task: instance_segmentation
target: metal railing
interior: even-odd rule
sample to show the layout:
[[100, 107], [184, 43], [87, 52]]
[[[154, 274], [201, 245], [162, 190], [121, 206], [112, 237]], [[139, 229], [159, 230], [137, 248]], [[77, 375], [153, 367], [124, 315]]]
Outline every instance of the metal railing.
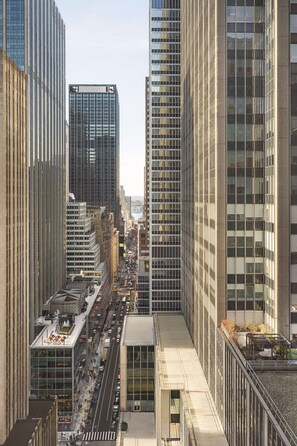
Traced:
[[[261, 403], [266, 411], [269, 418], [271, 418], [276, 429], [278, 430], [281, 437], [285, 436], [285, 444], [289, 446], [297, 446], [297, 436], [288, 423], [274, 402], [270, 395], [257, 375], [251, 364], [251, 361], [246, 360], [237, 346], [229, 336], [227, 332], [223, 326], [221, 329], [228, 342], [227, 344], [229, 348], [233, 353], [234, 356], [238, 359], [238, 363], [252, 386], [258, 391]], [[273, 361], [266, 361], [272, 364]]]

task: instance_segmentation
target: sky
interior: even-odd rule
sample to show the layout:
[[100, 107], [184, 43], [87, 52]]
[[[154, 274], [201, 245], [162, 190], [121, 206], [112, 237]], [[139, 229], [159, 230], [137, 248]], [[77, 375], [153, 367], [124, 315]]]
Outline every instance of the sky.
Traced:
[[124, 186], [126, 195], [142, 196], [144, 192], [144, 178], [143, 174], [145, 159], [145, 78], [148, 74], [149, 46], [149, 0], [55, 0], [66, 27], [66, 80], [67, 86], [72, 83], [99, 84], [109, 83], [117, 85], [119, 94], [120, 108], [120, 184]]

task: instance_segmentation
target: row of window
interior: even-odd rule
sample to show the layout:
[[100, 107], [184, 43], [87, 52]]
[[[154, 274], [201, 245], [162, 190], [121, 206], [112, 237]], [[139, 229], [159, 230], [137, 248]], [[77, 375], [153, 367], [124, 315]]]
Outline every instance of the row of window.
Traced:
[[264, 301], [259, 301], [248, 300], [244, 301], [228, 301], [227, 304], [227, 311], [244, 310], [249, 310], [264, 311], [265, 304]]

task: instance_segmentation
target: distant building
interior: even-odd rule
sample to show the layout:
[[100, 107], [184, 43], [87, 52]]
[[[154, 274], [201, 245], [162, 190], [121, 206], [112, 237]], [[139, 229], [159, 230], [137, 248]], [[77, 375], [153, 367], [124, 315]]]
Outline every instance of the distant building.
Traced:
[[85, 273], [90, 276], [92, 273], [94, 278], [99, 271], [100, 259], [100, 245], [96, 241], [96, 232], [91, 227], [91, 217], [87, 216], [87, 210], [86, 203], [82, 203], [74, 201], [69, 201], [67, 204], [67, 247], [66, 251], [67, 269], [67, 273], [68, 275], [72, 274]]
[[137, 286], [137, 310], [139, 314], [149, 314], [149, 253], [148, 236], [148, 232], [146, 227], [144, 221], [138, 220], [138, 263]]
[[132, 196], [131, 199], [131, 215], [133, 219], [138, 220], [139, 218], [142, 219], [143, 217], [143, 210], [144, 202], [143, 197], [136, 197]]
[[69, 165], [70, 169], [69, 176], [70, 188], [78, 201], [85, 202], [90, 206], [104, 206], [107, 212], [112, 212], [115, 217], [115, 227], [119, 226], [119, 125], [119, 99], [116, 85], [69, 85]]
[[129, 220], [133, 219], [132, 218], [131, 211], [131, 202], [132, 204], [131, 198], [133, 197], [127, 196], [125, 195], [125, 191], [123, 186], [121, 186], [120, 189], [120, 199], [122, 215], [125, 221], [127, 227]]
[[104, 212], [101, 217], [102, 244], [102, 250], [105, 262], [106, 262], [109, 280], [109, 284], [112, 284], [117, 271], [119, 266], [119, 233], [115, 227], [114, 218], [113, 214]]

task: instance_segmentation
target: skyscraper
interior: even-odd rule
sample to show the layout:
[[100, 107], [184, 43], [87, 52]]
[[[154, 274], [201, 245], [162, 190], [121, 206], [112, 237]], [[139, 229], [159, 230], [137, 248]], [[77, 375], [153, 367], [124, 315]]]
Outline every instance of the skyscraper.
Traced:
[[28, 77], [28, 144], [29, 184], [29, 273], [31, 337], [33, 337], [33, 322], [40, 314], [41, 305], [62, 285], [65, 278], [65, 26], [54, 1], [17, 0], [1, 2], [0, 8], [3, 24], [0, 36], [0, 46]]
[[150, 285], [150, 312], [175, 312], [180, 310], [180, 233], [181, 229], [180, 182], [180, 4], [179, 0], [150, 0], [150, 65], [149, 88], [149, 121], [150, 125], [149, 144], [149, 200], [148, 211], [149, 215]]
[[0, 37], [1, 61], [1, 105], [0, 109], [1, 131], [1, 274], [1, 288], [0, 297], [2, 308], [0, 319], [2, 340], [0, 352], [1, 375], [0, 394], [0, 443], [4, 442], [17, 419], [25, 420], [29, 413], [28, 382], [29, 307], [32, 324], [39, 311], [42, 300], [64, 276], [64, 197], [63, 189], [64, 171], [64, 127], [65, 123], [64, 90], [64, 25], [53, 1], [44, 2], [17, 0], [12, 2], [7, 0], [0, 3], [1, 28]]
[[[49, 297], [63, 285], [66, 277], [66, 251], [65, 247], [66, 231], [65, 186], [66, 165], [65, 154], [65, 125], [66, 121], [65, 108], [65, 26], [58, 10], [53, 0], [44, 1], [28, 0], [26, 15], [28, 19], [25, 37], [26, 52], [25, 70], [28, 75], [29, 138], [29, 217], [30, 221], [29, 232], [30, 255], [29, 260], [30, 318], [32, 327], [34, 321], [41, 313], [41, 306]], [[15, 37], [15, 27], [11, 35]], [[16, 48], [20, 45], [18, 40]]]
[[212, 391], [215, 395], [216, 328], [224, 318], [242, 322], [264, 322], [271, 332], [279, 332], [288, 337], [297, 334], [296, 243], [295, 132], [295, 91], [297, 12], [295, 2], [252, 0], [240, 0], [182, 1], [182, 70], [183, 222], [182, 262], [185, 266], [182, 278], [183, 304], [185, 317]]
[[69, 174], [70, 190], [75, 196], [78, 201], [85, 202], [91, 206], [106, 206], [106, 211], [114, 213], [116, 226], [119, 226], [119, 103], [116, 85], [69, 85], [69, 92]]
[[4, 442], [17, 419], [25, 418], [28, 413], [28, 297], [28, 204], [27, 133], [27, 80], [24, 74], [11, 59], [0, 51], [0, 125], [1, 129], [0, 150], [0, 209], [0, 247], [1, 251], [0, 274], [0, 300], [1, 304], [0, 323], [1, 342], [0, 351], [0, 445]]

